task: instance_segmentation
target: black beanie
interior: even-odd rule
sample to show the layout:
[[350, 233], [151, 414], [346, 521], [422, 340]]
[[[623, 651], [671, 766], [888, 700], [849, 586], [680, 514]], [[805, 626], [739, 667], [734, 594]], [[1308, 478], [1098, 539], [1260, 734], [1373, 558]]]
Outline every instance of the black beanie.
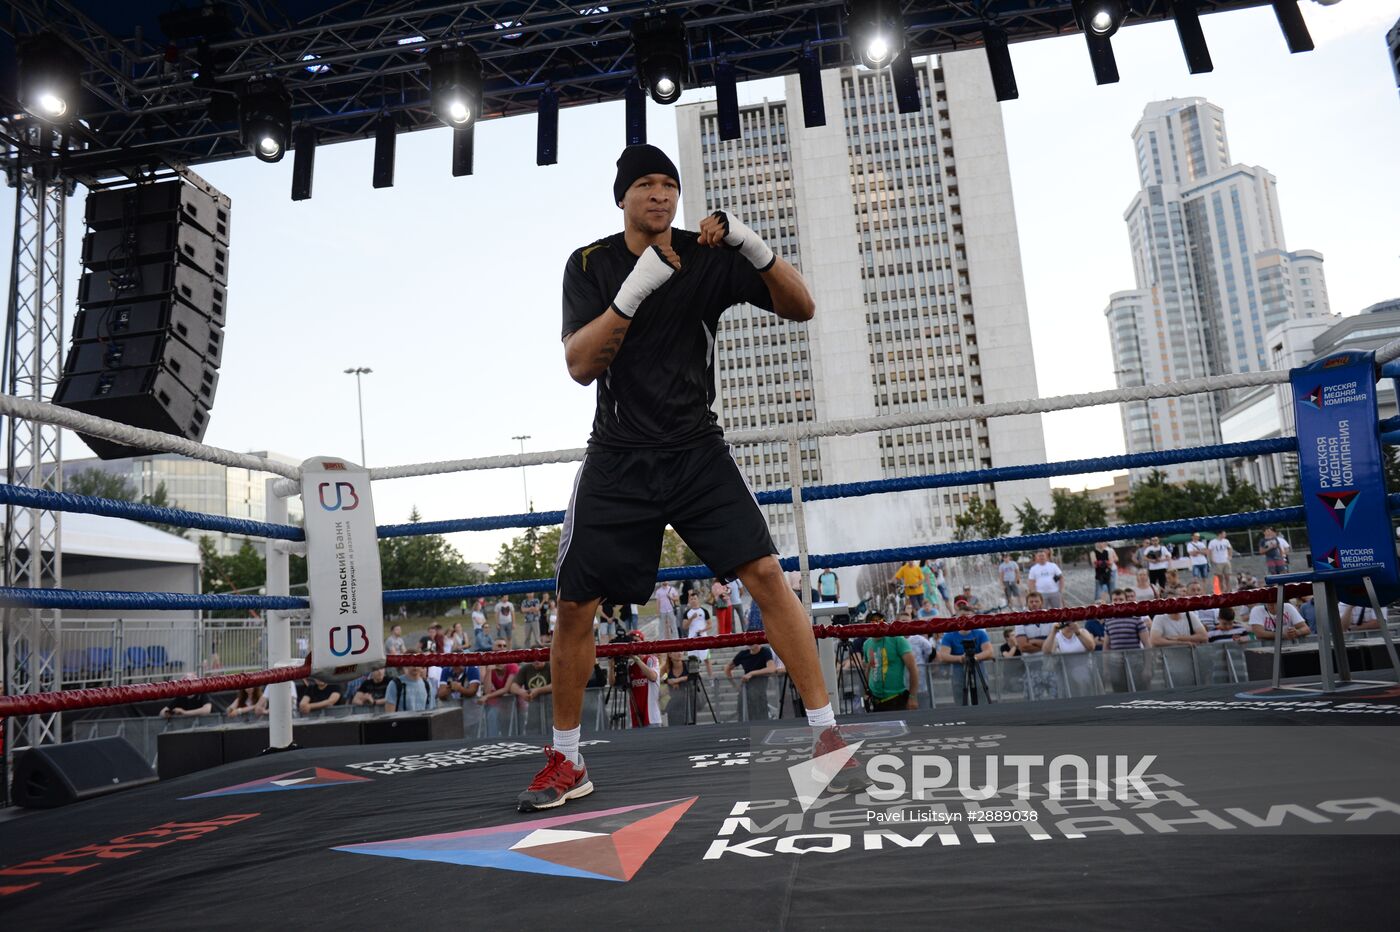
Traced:
[[627, 146], [617, 160], [618, 171], [614, 184], [614, 204], [622, 201], [626, 191], [637, 179], [650, 174], [658, 173], [667, 175], [676, 180], [679, 189], [679, 173], [674, 163], [664, 152], [657, 147], [645, 144]]

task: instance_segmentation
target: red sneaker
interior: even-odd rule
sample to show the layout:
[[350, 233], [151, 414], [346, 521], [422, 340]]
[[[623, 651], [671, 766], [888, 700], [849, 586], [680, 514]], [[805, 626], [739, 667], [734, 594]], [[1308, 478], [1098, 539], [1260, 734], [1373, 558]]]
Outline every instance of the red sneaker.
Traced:
[[[832, 792], [843, 793], [856, 793], [870, 786], [872, 782], [867, 776], [864, 768], [853, 753], [827, 786]], [[812, 755], [813, 759], [845, 749], [848, 745], [841, 734], [838, 726], [829, 726], [820, 732], [814, 745]]]
[[518, 798], [518, 812], [531, 812], [560, 806], [569, 799], [582, 797], [591, 793], [594, 787], [589, 779], [581, 755], [579, 765], [575, 766], [562, 755], [551, 747], [544, 747], [548, 762], [535, 776], [529, 786]]

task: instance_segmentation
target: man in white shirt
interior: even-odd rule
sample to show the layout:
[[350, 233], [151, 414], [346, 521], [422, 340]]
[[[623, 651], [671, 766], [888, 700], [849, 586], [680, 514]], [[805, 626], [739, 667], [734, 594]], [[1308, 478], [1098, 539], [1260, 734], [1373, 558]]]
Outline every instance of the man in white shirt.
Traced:
[[1063, 607], [1064, 578], [1061, 569], [1049, 559], [1049, 551], [1041, 550], [1035, 553], [1035, 562], [1029, 569], [1027, 574], [1032, 590], [1042, 596], [1044, 607], [1058, 609]]
[[1150, 644], [1154, 647], [1190, 646], [1207, 642], [1209, 636], [1203, 625], [1193, 617], [1191, 612], [1162, 614], [1153, 617], [1150, 630]]
[[1171, 552], [1169, 548], [1162, 545], [1159, 538], [1154, 536], [1150, 539], [1150, 543], [1143, 553], [1144, 558], [1147, 562], [1150, 582], [1160, 590], [1167, 586], [1167, 572], [1170, 567], [1171, 559]]
[[1227, 536], [1226, 531], [1220, 530], [1215, 539], [1211, 540], [1207, 545], [1210, 557], [1212, 574], [1220, 580], [1220, 587], [1222, 592], [1228, 592], [1233, 590], [1231, 583], [1233, 577], [1232, 558], [1234, 554], [1234, 549]]
[[[709, 614], [700, 603], [698, 593], [692, 592], [689, 597], [689, 606], [686, 614], [687, 628], [687, 638], [703, 637], [710, 634], [709, 625]], [[713, 680], [714, 676], [708, 648], [688, 651], [690, 657], [704, 662], [707, 678]]]
[[[1252, 606], [1249, 618], [1249, 627], [1258, 640], [1272, 642], [1275, 638], [1278, 625], [1271, 605], [1261, 605]], [[1284, 615], [1282, 634], [1286, 640], [1291, 641], [1307, 637], [1311, 632], [1305, 620], [1292, 604], [1286, 602], [1284, 606]]]
[[1208, 544], [1202, 540], [1200, 532], [1192, 533], [1191, 539], [1187, 544], [1187, 553], [1191, 561], [1191, 570], [1194, 577], [1204, 580], [1209, 574]]
[[[1055, 624], [1048, 622], [1043, 623], [1019, 624], [1014, 627], [1013, 633], [1018, 649], [1024, 654], [1041, 653], [1045, 641], [1053, 632]], [[1037, 591], [1032, 590], [1026, 596], [1027, 610], [1036, 613], [1044, 608], [1044, 596]]]

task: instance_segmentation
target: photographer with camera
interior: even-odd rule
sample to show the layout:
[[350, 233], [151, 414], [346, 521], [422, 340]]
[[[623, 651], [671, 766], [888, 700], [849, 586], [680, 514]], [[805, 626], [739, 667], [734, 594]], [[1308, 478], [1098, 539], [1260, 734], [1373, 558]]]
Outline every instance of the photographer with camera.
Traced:
[[[918, 677], [915, 655], [907, 638], [900, 636], [882, 636], [866, 638], [861, 651], [866, 663], [868, 691], [872, 702], [871, 711], [878, 712], [917, 709]], [[871, 613], [870, 623], [885, 624], [885, 617], [879, 613]]]
[[[986, 678], [979, 663], [994, 659], [995, 651], [990, 638], [983, 628], [967, 630], [946, 632], [941, 639], [936, 656], [940, 663], [955, 665], [950, 671], [950, 675], [954, 698], [958, 705], [977, 704], [978, 688], [991, 701]], [[958, 605], [958, 617], [970, 617], [974, 614], [968, 605]]]
[[[608, 707], [617, 713], [614, 717], [620, 720], [622, 701], [627, 703], [632, 728], [661, 725], [659, 697], [660, 663], [654, 654], [613, 657], [608, 668], [607, 685], [614, 698]], [[631, 631], [618, 634], [610, 643], [638, 643], [645, 639], [641, 631]]]

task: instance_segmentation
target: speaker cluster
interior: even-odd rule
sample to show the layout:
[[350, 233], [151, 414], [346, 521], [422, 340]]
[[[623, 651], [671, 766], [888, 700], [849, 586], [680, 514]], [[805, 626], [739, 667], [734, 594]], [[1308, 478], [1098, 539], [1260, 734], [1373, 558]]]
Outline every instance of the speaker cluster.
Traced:
[[[230, 200], [225, 196], [179, 179], [96, 191], [87, 197], [78, 313], [54, 403], [96, 416], [197, 441], [203, 439], [217, 389], [227, 297]], [[153, 451], [79, 434], [101, 459], [140, 455]]]

